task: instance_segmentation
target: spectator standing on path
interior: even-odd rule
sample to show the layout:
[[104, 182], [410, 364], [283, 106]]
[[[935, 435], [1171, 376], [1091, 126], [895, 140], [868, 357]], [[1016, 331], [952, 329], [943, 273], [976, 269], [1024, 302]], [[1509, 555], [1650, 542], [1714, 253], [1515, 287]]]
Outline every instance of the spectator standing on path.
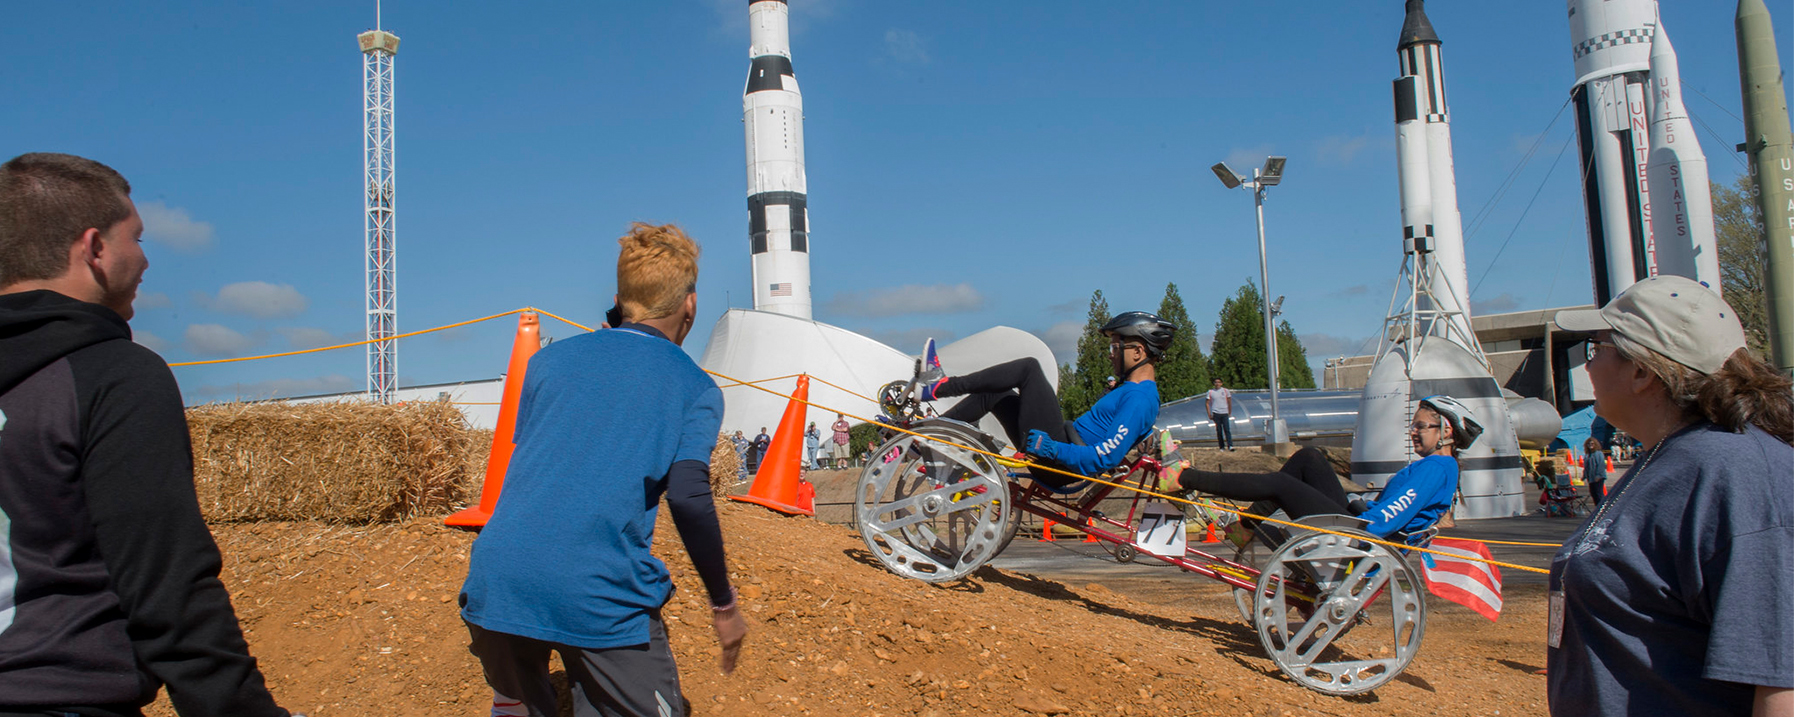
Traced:
[[1549, 579], [1547, 636], [1548, 698], [1552, 715], [1794, 715], [1794, 490], [1794, 403], [1788, 378], [1750, 353], [1737, 313], [1716, 294], [1690, 279], [1667, 275], [1636, 282], [1599, 310], [1558, 311], [1554, 321], [1565, 330], [1590, 333], [1586, 364], [1597, 415], [1649, 447], [1553, 559]]
[[817, 454], [820, 448], [820, 432], [815, 422], [809, 422], [805, 432], [804, 467], [813, 470], [821, 468], [817, 465]]
[[763, 425], [752, 441], [749, 451], [750, 463], [750, 472], [757, 473], [759, 467], [770, 444], [770, 437], [767, 433], [766, 429]]
[[1236, 404], [1231, 390], [1225, 387], [1221, 378], [1213, 378], [1212, 387], [1206, 394], [1205, 402], [1211, 421], [1215, 427], [1218, 448], [1233, 452], [1234, 447], [1231, 429], [1231, 415]]
[[1592, 437], [1585, 441], [1585, 464], [1584, 479], [1588, 486], [1591, 498], [1598, 507], [1603, 498], [1605, 493], [1605, 483], [1607, 475], [1606, 453], [1598, 440]]
[[624, 321], [619, 327], [582, 334], [550, 344], [532, 358], [517, 410], [516, 444], [502, 499], [473, 546], [460, 602], [475, 654], [495, 695], [493, 712], [521, 706], [531, 715], [555, 715], [559, 705], [548, 670], [550, 652], [559, 652], [570, 686], [575, 716], [688, 714], [661, 610], [673, 592], [668, 568], [650, 552], [661, 495], [708, 596], [724, 674], [731, 672], [747, 629], [728, 578], [723, 541], [709, 485], [708, 462], [725, 408], [721, 391], [680, 347], [695, 321], [698, 246], [677, 227], [637, 224], [620, 240], [616, 287]]
[[737, 460], [737, 482], [745, 481], [748, 470], [746, 459], [750, 444], [741, 431], [737, 429], [731, 438]]
[[846, 468], [851, 456], [849, 443], [851, 425], [846, 421], [844, 414], [838, 413], [836, 421], [832, 424], [833, 436], [833, 455], [837, 468], [842, 469]]
[[163, 359], [132, 340], [133, 299], [148, 262], [139, 243], [143, 228], [124, 177], [99, 162], [64, 154], [25, 154], [0, 166], [0, 714], [138, 715], [166, 683], [175, 712], [186, 717], [283, 717], [250, 653], [220, 575], [221, 555], [196, 503], [190, 438], [177, 383]]

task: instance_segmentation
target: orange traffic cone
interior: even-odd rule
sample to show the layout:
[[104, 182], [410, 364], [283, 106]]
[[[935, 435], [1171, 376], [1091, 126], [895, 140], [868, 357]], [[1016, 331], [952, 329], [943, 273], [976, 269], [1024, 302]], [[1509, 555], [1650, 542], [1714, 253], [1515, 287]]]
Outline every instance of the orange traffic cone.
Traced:
[[1615, 471], [1614, 466], [1611, 456], [1606, 457], [1606, 466], [1607, 472], [1611, 473]]
[[517, 330], [502, 392], [499, 417], [495, 428], [480, 500], [477, 505], [453, 514], [444, 520], [445, 525], [476, 530], [483, 527], [491, 517], [502, 488], [506, 471], [515, 446], [513, 441], [517, 410], [528, 362], [540, 347], [538, 314], [527, 311], [519, 315]]
[[1214, 521], [1209, 521], [1206, 526], [1206, 533], [1202, 543], [1217, 543], [1221, 542], [1216, 530]]
[[1042, 529], [1042, 535], [1036, 542], [1057, 542], [1053, 534], [1053, 528], [1056, 522], [1050, 519], [1044, 521], [1044, 525]]
[[[1100, 541], [1094, 534], [1086, 533], [1085, 537], [1081, 542], [1087, 543], [1098, 542]], [[1093, 528], [1095, 527], [1094, 518], [1087, 518], [1087, 525]]]
[[728, 496], [733, 500], [754, 503], [786, 514], [814, 516], [814, 509], [802, 507], [799, 501], [801, 462], [808, 391], [810, 379], [807, 375], [799, 375], [792, 399], [782, 417], [748, 494]]

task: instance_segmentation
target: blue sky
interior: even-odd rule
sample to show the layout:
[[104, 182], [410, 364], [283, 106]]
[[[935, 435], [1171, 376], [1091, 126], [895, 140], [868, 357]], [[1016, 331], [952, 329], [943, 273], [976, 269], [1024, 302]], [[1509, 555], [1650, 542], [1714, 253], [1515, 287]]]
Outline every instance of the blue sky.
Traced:
[[[1259, 273], [1250, 194], [1224, 189], [1205, 168], [1221, 159], [1244, 171], [1272, 153], [1290, 156], [1287, 175], [1266, 204], [1272, 290], [1314, 358], [1353, 353], [1378, 330], [1401, 259], [1390, 89], [1403, 2], [959, 3], [793, 0], [793, 60], [804, 94], [816, 317], [916, 351], [922, 337], [958, 338], [999, 323], [1031, 331], [1067, 351], [1096, 288], [1115, 310], [1156, 307], [1167, 282], [1177, 282], [1206, 346], [1221, 301]], [[723, 308], [750, 304], [741, 91], [747, 67], [746, 1], [431, 3], [391, 0], [384, 24], [404, 40], [397, 59], [399, 322], [405, 332], [531, 305], [595, 323], [614, 292], [615, 239], [631, 221], [679, 222], [703, 244], [698, 328], [685, 347], [696, 356]], [[169, 2], [33, 3], [11, 8], [0, 30], [0, 154], [61, 150], [100, 159], [125, 173], [146, 220], [151, 260], [133, 326], [171, 362], [266, 353], [359, 339], [363, 331], [360, 56], [353, 36], [373, 25], [372, 2]], [[1590, 302], [1585, 219], [1575, 162], [1570, 112], [1556, 119], [1573, 78], [1564, 4], [1459, 2], [1434, 1], [1428, 12], [1442, 39], [1473, 300], [1483, 313]], [[1744, 167], [1729, 147], [1742, 137], [1732, 2], [1663, 3], [1713, 179], [1729, 183]], [[189, 401], [362, 389], [361, 349], [176, 371]], [[401, 385], [480, 379], [502, 373], [515, 323], [502, 320], [401, 342]], [[1793, 67], [1787, 4], [1773, 8], [1784, 67]], [[887, 299], [905, 286], [923, 286], [928, 300], [901, 304]], [[1510, 189], [1473, 224], [1517, 166]], [[548, 321], [548, 334], [566, 337], [574, 329]]]

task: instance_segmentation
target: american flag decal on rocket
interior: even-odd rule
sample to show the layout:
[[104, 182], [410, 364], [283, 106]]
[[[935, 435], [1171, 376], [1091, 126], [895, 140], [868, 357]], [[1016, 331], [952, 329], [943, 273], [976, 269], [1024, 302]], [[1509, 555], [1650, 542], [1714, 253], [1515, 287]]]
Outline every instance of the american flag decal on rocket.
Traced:
[[792, 295], [792, 283], [787, 282], [783, 283], [774, 283], [770, 285], [770, 296], [777, 297], [787, 297]]

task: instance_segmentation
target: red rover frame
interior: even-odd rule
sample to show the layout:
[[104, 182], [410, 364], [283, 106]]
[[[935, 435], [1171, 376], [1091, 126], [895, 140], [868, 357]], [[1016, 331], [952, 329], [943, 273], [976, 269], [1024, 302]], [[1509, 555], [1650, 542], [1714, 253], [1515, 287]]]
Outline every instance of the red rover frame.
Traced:
[[[1017, 533], [1020, 512], [1062, 524], [1096, 538], [1121, 562], [1148, 557], [1231, 586], [1240, 614], [1256, 631], [1268, 655], [1286, 675], [1305, 687], [1328, 694], [1347, 695], [1371, 691], [1401, 673], [1419, 649], [1425, 622], [1424, 586], [1402, 555], [1372, 541], [1359, 519], [1347, 516], [1315, 516], [1290, 529], [1261, 523], [1253, 541], [1236, 550], [1231, 543], [1208, 544], [1231, 554], [1227, 559], [1188, 543], [1184, 517], [1189, 506], [1142, 494], [1157, 485], [1161, 472], [1156, 435], [1141, 442], [1122, 467], [1104, 479], [1116, 486], [1085, 480], [1061, 490], [1047, 486], [1002, 460], [995, 441], [972, 426], [944, 418], [916, 418], [899, 423], [911, 433], [896, 433], [874, 452], [859, 480], [855, 507], [861, 533], [872, 553], [898, 575], [936, 583], [961, 579], [999, 555]], [[1125, 517], [1118, 519], [1097, 508], [1122, 485], [1133, 494]]]

